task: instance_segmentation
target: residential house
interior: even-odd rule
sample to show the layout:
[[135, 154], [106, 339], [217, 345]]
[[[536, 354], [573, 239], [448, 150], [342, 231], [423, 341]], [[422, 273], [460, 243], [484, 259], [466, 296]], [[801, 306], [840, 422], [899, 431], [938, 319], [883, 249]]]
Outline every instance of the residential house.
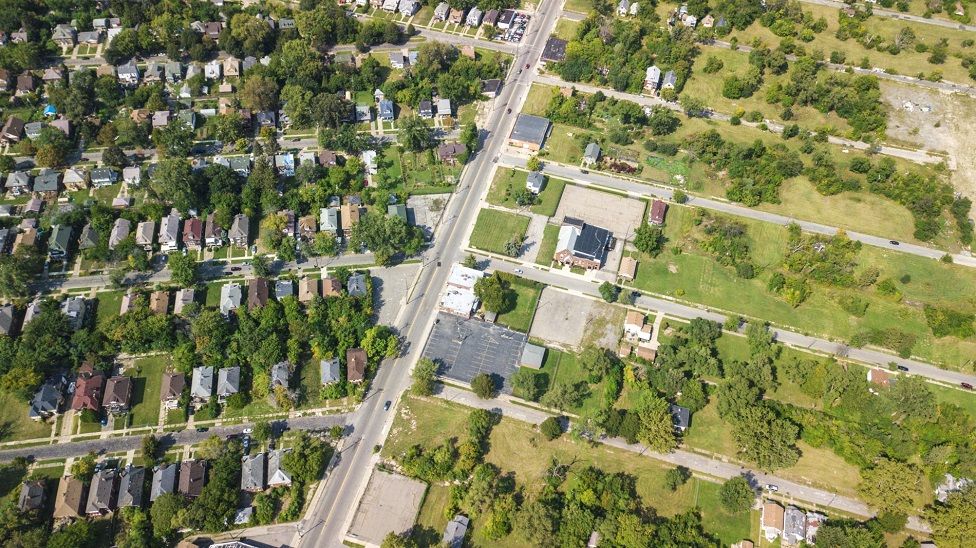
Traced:
[[243, 214], [238, 214], [234, 217], [228, 236], [231, 244], [238, 247], [247, 247], [249, 243], [249, 218]]
[[307, 241], [311, 241], [317, 231], [316, 219], [314, 215], [309, 215], [298, 218], [298, 230], [297, 235], [300, 240]]
[[283, 30], [296, 29], [296, 23], [294, 19], [288, 18], [283, 18], [278, 20], [278, 29]]
[[95, 473], [91, 481], [88, 493], [86, 508], [86, 514], [93, 516], [103, 516], [108, 514], [116, 509], [116, 486], [118, 479], [118, 473], [116, 469], [110, 468], [105, 468]]
[[403, 15], [407, 17], [411, 17], [417, 13], [420, 8], [420, 3], [416, 0], [400, 0], [398, 6], [398, 11]]
[[56, 495], [53, 517], [56, 521], [75, 519], [82, 517], [85, 506], [87, 490], [83, 481], [74, 477], [69, 476], [61, 478]]
[[312, 301], [319, 291], [318, 287], [319, 279], [304, 277], [299, 281], [298, 288], [298, 296], [299, 302], [306, 304]]
[[467, 10], [463, 8], [457, 9], [458, 8], [450, 10], [447, 21], [449, 24], [460, 25], [464, 22]]
[[28, 139], [36, 140], [39, 137], [43, 128], [45, 124], [44, 122], [37, 121], [35, 122], [29, 122], [24, 125], [24, 133]]
[[133, 507], [141, 508], [142, 504], [143, 488], [145, 476], [145, 468], [128, 464], [119, 474], [119, 486], [117, 508]]
[[78, 191], [88, 189], [88, 179], [87, 172], [82, 168], [70, 168], [65, 170], [62, 179], [65, 189], [69, 191]]
[[324, 232], [328, 232], [332, 234], [337, 234], [340, 228], [339, 223], [339, 208], [335, 207], [329, 207], [327, 208], [320, 208], [319, 229]]
[[667, 204], [660, 200], [653, 200], [651, 211], [648, 221], [649, 223], [657, 225], [663, 225], [667, 209]]
[[215, 214], [212, 212], [207, 216], [204, 231], [204, 242], [207, 247], [219, 247], [224, 245], [227, 234], [225, 230], [215, 221]]
[[227, 399], [240, 391], [240, 367], [221, 368], [218, 372], [218, 376], [216, 392], [218, 400], [221, 404], [225, 403]]
[[253, 56], [246, 56], [243, 60], [242, 64], [241, 73], [245, 73], [252, 68], [258, 64], [258, 60]]
[[224, 77], [239, 77], [241, 73], [241, 61], [233, 56], [230, 56], [223, 61], [222, 68]]
[[230, 312], [235, 310], [240, 307], [242, 300], [242, 291], [241, 286], [235, 283], [227, 283], [221, 287], [219, 306], [220, 311], [224, 316], [228, 316]]
[[389, 204], [387, 207], [387, 216], [393, 216], [400, 217], [406, 223], [408, 222], [407, 209], [405, 204]]
[[546, 182], [546, 177], [541, 172], [533, 171], [528, 174], [526, 178], [526, 189], [537, 195], [544, 189]]
[[765, 501], [762, 508], [761, 521], [761, 530], [766, 539], [771, 542], [783, 533], [785, 518], [785, 512], [783, 507], [777, 503], [772, 501]]
[[[196, 112], [191, 109], [183, 109], [178, 111], [176, 119], [190, 129], [196, 128], [197, 122]], [[197, 160], [206, 161], [202, 158], [197, 158]], [[203, 164], [199, 167], [206, 167], [206, 164]]]
[[462, 548], [467, 529], [469, 525], [469, 517], [458, 514], [447, 524], [442, 538], [441, 545], [450, 548]]
[[[27, 203], [23, 206], [22, 213], [26, 215], [32, 215], [36, 216], [39, 215], [43, 206], [43, 201], [38, 197], [33, 197], [26, 202]], [[30, 221], [32, 224], [32, 228], [37, 228], [37, 220], [35, 216], [34, 218], [24, 219], [24, 221]]]
[[367, 292], [366, 275], [362, 273], [355, 273], [348, 278], [347, 283], [347, 292], [350, 296], [357, 297], [364, 296]]
[[438, 21], [446, 21], [448, 17], [450, 10], [450, 5], [446, 2], [441, 2], [434, 8], [434, 14], [433, 18]]
[[121, 298], [119, 316], [124, 315], [135, 308], [136, 300], [138, 296], [133, 289], [129, 289]]
[[394, 103], [390, 100], [384, 99], [379, 101], [379, 120], [384, 121], [388, 121], [392, 122], [394, 119]]
[[618, 276], [627, 281], [633, 281], [635, 278], [638, 261], [633, 257], [627, 256], [622, 258], [620, 266], [618, 270]]
[[713, 28], [715, 21], [714, 17], [710, 14], [706, 14], [701, 20], [701, 23], [704, 28]]
[[359, 104], [355, 106], [356, 122], [372, 122], [372, 113], [371, 108], [367, 105], [363, 104]]
[[473, 7], [468, 13], [465, 20], [465, 25], [472, 27], [476, 27], [480, 26], [482, 21], [483, 15], [483, 11], [477, 7]]
[[[79, 250], [84, 250], [96, 247], [99, 243], [99, 237], [97, 233], [90, 223], [86, 223], [83, 228], [80, 235], [78, 245]], [[1, 248], [0, 252], [2, 252]]]
[[213, 396], [214, 390], [214, 368], [210, 366], [201, 366], [193, 369], [191, 379], [190, 397], [192, 402], [197, 403], [206, 403]]
[[171, 116], [171, 112], [168, 110], [161, 110], [153, 113], [152, 118], [152, 128], [154, 129], [166, 127], [170, 122]]
[[150, 303], [149, 308], [154, 313], [163, 315], [167, 314], [169, 306], [170, 295], [168, 290], [155, 290], [150, 295]]
[[547, 41], [545, 45], [540, 59], [545, 62], [560, 62], [565, 60], [568, 41], [552, 36]]
[[28, 512], [40, 510], [44, 507], [45, 497], [45, 484], [44, 480], [34, 480], [25, 482], [21, 485], [21, 489], [18, 501], [18, 508], [23, 512]]
[[125, 86], [133, 87], [138, 85], [140, 80], [140, 75], [139, 70], [134, 60], [130, 60], [130, 61], [117, 67], [116, 72], [119, 83]]
[[183, 79], [183, 74], [182, 63], [175, 61], [171, 61], [164, 64], [165, 79], [171, 84], [174, 84]]
[[340, 362], [338, 357], [328, 359], [324, 359], [320, 360], [320, 381], [323, 386], [329, 385], [340, 381]]
[[66, 136], [71, 137], [72, 127], [70, 120], [66, 118], [59, 118], [50, 122], [49, 126], [62, 132]]
[[362, 382], [365, 378], [367, 359], [365, 351], [359, 348], [352, 348], [347, 350], [346, 355], [347, 378], [348, 382], [353, 382], [355, 383]]
[[162, 252], [167, 252], [179, 250], [179, 231], [181, 218], [179, 213], [174, 207], [170, 213], [162, 218], [160, 224], [160, 230], [157, 239], [159, 245]]
[[247, 177], [250, 173], [251, 163], [249, 156], [233, 156], [228, 159], [228, 167], [243, 177]]
[[452, 106], [449, 98], [439, 98], [437, 102], [437, 111], [436, 116], [440, 119], [446, 118], [452, 116]]
[[784, 514], [784, 522], [782, 538], [782, 544], [787, 545], [796, 546], [806, 541], [806, 527], [807, 517], [805, 511], [791, 505], [786, 507]]
[[161, 82], [164, 77], [164, 68], [162, 64], [154, 61], [150, 61], [147, 66], [142, 76], [142, 80], [144, 84], [151, 84]]
[[0, 141], [3, 144], [11, 144], [19, 142], [25, 130], [25, 123], [19, 118], [15, 116], [10, 116], [6, 121], [2, 129], [0, 129]]
[[665, 73], [661, 86], [661, 89], [669, 89], [674, 90], [677, 83], [677, 74], [673, 71], [670, 70]]
[[141, 182], [141, 169], [137, 166], [131, 166], [123, 168], [122, 173], [123, 182], [130, 186], [138, 186]]
[[294, 284], [292, 280], [283, 279], [275, 280], [274, 291], [276, 300], [280, 301], [286, 297], [294, 297]]
[[51, 40], [64, 49], [71, 48], [75, 46], [77, 35], [76, 29], [67, 24], [59, 24], [54, 27], [51, 37]]
[[517, 117], [513, 128], [508, 140], [508, 144], [513, 147], [525, 149], [534, 152], [540, 151], [551, 129], [551, 123], [547, 118], [520, 113]]
[[419, 103], [418, 113], [420, 117], [426, 119], [431, 119], [434, 117], [433, 102], [428, 100], [424, 100]]
[[168, 372], [163, 374], [161, 390], [161, 401], [165, 409], [171, 410], [179, 408], [179, 401], [186, 384], [186, 379], [183, 373]]
[[72, 398], [71, 409], [77, 411], [88, 410], [96, 412], [101, 408], [103, 391], [105, 376], [101, 371], [94, 370], [90, 364], [86, 364], [79, 369], [77, 378], [75, 384], [75, 391]]
[[601, 155], [601, 150], [599, 145], [594, 142], [589, 142], [585, 148], [585, 149], [582, 161], [584, 166], [592, 166], [598, 163]]
[[37, 421], [45, 420], [59, 413], [60, 407], [64, 400], [65, 378], [59, 375], [44, 382], [34, 395], [30, 403], [28, 415], [30, 419]]
[[870, 384], [886, 387], [890, 385], [892, 381], [891, 376], [887, 371], [879, 368], [869, 368], [867, 374], [867, 379]]
[[324, 167], [333, 167], [337, 165], [337, 158], [336, 153], [332, 151], [325, 150], [320, 152], [318, 156], [318, 163]]
[[204, 24], [204, 30], [203, 34], [212, 40], [217, 41], [219, 36], [223, 29], [223, 24], [220, 22], [208, 22]]
[[152, 250], [155, 232], [155, 222], [150, 220], [137, 223], [135, 239], [137, 245], [148, 251]]
[[203, 221], [198, 218], [194, 217], [186, 220], [183, 225], [183, 235], [182, 237], [184, 245], [189, 249], [194, 250], [199, 250], [202, 248], [203, 238]]
[[267, 302], [269, 297], [269, 283], [267, 279], [258, 277], [260, 278], [253, 278], [248, 281], [248, 308], [255, 308], [264, 306]]
[[132, 393], [132, 378], [125, 376], [114, 376], [107, 381], [102, 404], [106, 411], [115, 414], [123, 414], [128, 412], [130, 408]]
[[127, 219], [120, 217], [114, 222], [112, 230], [111, 229], [108, 245], [109, 249], [113, 250], [128, 237], [131, 231], [131, 222]]
[[383, 0], [382, 5], [383, 10], [391, 13], [396, 12], [399, 4], [399, 0]]
[[311, 165], [315, 166], [318, 165], [318, 157], [316, 153], [311, 151], [306, 151], [298, 153], [298, 165]]
[[655, 65], [646, 68], [644, 87], [645, 90], [652, 93], [656, 92], [661, 80], [661, 70]]
[[114, 169], [108, 168], [95, 168], [90, 173], [90, 178], [92, 185], [96, 188], [101, 188], [115, 184], [118, 179], [118, 174]]
[[483, 19], [481, 24], [491, 27], [496, 25], [498, 21], [500, 13], [498, 9], [490, 9], [486, 11]]
[[195, 290], [192, 288], [185, 288], [177, 290], [174, 305], [173, 314], [177, 315], [182, 314], [186, 306], [194, 302], [195, 296]]
[[[23, 322], [23, 326], [27, 325], [41, 312], [42, 304], [39, 298], [36, 298], [28, 304], [26, 308]], [[15, 241], [14, 252], [16, 254], [17, 245]]]
[[613, 234], [606, 229], [587, 224], [579, 219], [566, 217], [560, 227], [554, 260], [563, 264], [589, 269], [599, 269], [602, 265], [608, 251], [613, 245]]
[[255, 116], [258, 126], [262, 128], [267, 127], [273, 128], [277, 127], [277, 114], [273, 111], [259, 111]]
[[181, 462], [178, 486], [178, 492], [187, 497], [194, 498], [198, 497], [201, 493], [205, 483], [206, 472], [207, 468], [207, 461], [203, 460], [185, 460]]
[[487, 80], [483, 80], [481, 84], [481, 93], [489, 98], [495, 98], [501, 91], [503, 84], [502, 80], [498, 79], [491, 79]]
[[37, 91], [37, 83], [32, 73], [24, 72], [17, 78], [17, 87], [14, 95], [18, 97], [33, 93]]
[[154, 468], [151, 482], [150, 497], [150, 501], [153, 502], [162, 495], [174, 493], [176, 488], [177, 473], [180, 467], [179, 463], [170, 463], [168, 464], [163, 464]]
[[341, 206], [340, 215], [340, 219], [343, 232], [346, 237], [351, 236], [352, 227], [359, 223], [360, 215], [360, 210], [359, 206], [347, 203]]
[[268, 451], [267, 468], [267, 485], [272, 488], [280, 486], [287, 486], [291, 484], [291, 475], [281, 467], [284, 455], [292, 451], [289, 449], [277, 449]]
[[337, 277], [330, 276], [321, 279], [322, 283], [322, 296], [326, 298], [329, 297], [334, 297], [341, 296], [342, 286]]
[[35, 177], [34, 182], [33, 191], [44, 199], [51, 200], [55, 200], [60, 192], [60, 182], [61, 176], [60, 172], [45, 168]]
[[[7, 304], [3, 305], [0, 305], [0, 334], [12, 337], [14, 329], [14, 306], [11, 304]], [[7, 232], [4, 228], [2, 232]]]
[[378, 170], [377, 161], [377, 154], [375, 150], [364, 150], [361, 154], [361, 159], [366, 169], [367, 173], [373, 175], [377, 174]]
[[254, 455], [243, 455], [241, 465], [241, 490], [248, 492], [257, 492], [265, 490], [265, 478], [266, 454], [262, 452]]
[[295, 172], [295, 159], [292, 153], [275, 154], [274, 160], [275, 166], [280, 176], [289, 177], [294, 176]]
[[291, 367], [288, 361], [282, 361], [273, 365], [270, 371], [270, 385], [272, 390], [278, 386], [288, 389], [291, 372]]
[[11, 74], [7, 69], [0, 69], [0, 91], [7, 91], [15, 80]]
[[690, 419], [691, 415], [689, 409], [675, 404], [671, 404], [669, 410], [672, 416], [672, 422], [675, 429], [679, 434], [685, 432], [690, 425]]
[[222, 65], [220, 61], [215, 59], [209, 62], [204, 65], [204, 75], [206, 79], [211, 80], [217, 80], [221, 78], [222, 70]]
[[71, 225], [54, 225], [48, 243], [48, 253], [51, 259], [62, 259], [67, 257], [71, 240], [72, 230]]
[[630, 8], [630, 0], [619, 0], [617, 7], [617, 12], [618, 16], [622, 17], [627, 16]]
[[31, 176], [28, 172], [20, 171], [16, 171], [8, 174], [6, 181], [5, 188], [8, 194], [12, 196], [20, 196], [30, 191]]
[[450, 165], [455, 165], [459, 156], [463, 155], [466, 151], [466, 146], [461, 143], [443, 143], [437, 147], [437, 155], [441, 162]]

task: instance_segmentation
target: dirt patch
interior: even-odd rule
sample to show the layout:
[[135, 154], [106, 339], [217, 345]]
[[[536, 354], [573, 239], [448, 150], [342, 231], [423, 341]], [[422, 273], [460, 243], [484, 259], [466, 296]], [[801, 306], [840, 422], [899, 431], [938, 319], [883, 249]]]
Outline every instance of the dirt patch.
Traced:
[[976, 156], [971, 152], [973, 132], [972, 125], [976, 118], [976, 99], [960, 94], [953, 94], [891, 82], [882, 82], [882, 98], [887, 104], [889, 113], [887, 135], [896, 143], [904, 143], [914, 147], [930, 151], [947, 153], [949, 157], [948, 165], [953, 169], [951, 181], [955, 189], [963, 195], [976, 199]]
[[619, 338], [623, 323], [624, 311], [614, 306], [548, 287], [543, 290], [529, 337], [536, 337], [556, 346], [568, 349], [578, 349], [587, 344], [595, 344], [608, 348], [614, 348]]

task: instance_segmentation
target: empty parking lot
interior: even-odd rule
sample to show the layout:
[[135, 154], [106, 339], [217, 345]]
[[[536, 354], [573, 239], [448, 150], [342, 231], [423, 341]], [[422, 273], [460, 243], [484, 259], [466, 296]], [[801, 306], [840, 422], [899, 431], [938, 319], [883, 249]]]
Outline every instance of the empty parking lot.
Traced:
[[474, 377], [482, 373], [495, 374], [503, 379], [502, 392], [511, 394], [510, 376], [518, 369], [521, 353], [526, 341], [526, 335], [506, 328], [476, 319], [465, 319], [445, 313], [440, 313], [424, 349], [423, 356], [440, 363], [440, 373], [445, 377], [466, 383], [470, 383]]

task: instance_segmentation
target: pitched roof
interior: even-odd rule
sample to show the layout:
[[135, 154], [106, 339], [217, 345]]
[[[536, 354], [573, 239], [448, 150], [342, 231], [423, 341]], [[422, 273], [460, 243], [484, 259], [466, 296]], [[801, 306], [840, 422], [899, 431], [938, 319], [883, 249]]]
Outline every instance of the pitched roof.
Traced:
[[226, 315], [241, 305], [242, 293], [241, 286], [235, 283], [227, 283], [221, 287], [220, 300], [219, 308], [222, 314]]
[[37, 510], [43, 507], [45, 495], [45, 485], [43, 480], [25, 481], [22, 485], [18, 501], [18, 507], [23, 511], [28, 511]]
[[168, 372], [163, 374], [161, 390], [161, 399], [165, 401], [169, 399], [178, 399], [181, 395], [186, 385], [186, 377], [183, 373], [173, 372]]
[[213, 395], [214, 380], [213, 375], [214, 371], [213, 367], [207, 366], [202, 366], [193, 369], [191, 381], [191, 389], [190, 393], [191, 397], [207, 400]]
[[120, 508], [129, 506], [140, 507], [142, 506], [143, 487], [145, 475], [145, 468], [128, 465], [119, 475], [120, 480], [119, 484], [118, 505]]
[[358, 382], [364, 380], [365, 376], [367, 357], [365, 351], [359, 348], [352, 348], [347, 350], [346, 354], [347, 380], [351, 382]]
[[288, 387], [291, 371], [290, 364], [286, 361], [282, 361], [273, 365], [270, 372], [270, 380], [272, 387], [278, 385]]
[[264, 306], [267, 302], [269, 297], [269, 283], [267, 279], [263, 278], [252, 278], [248, 283], [248, 307], [252, 308]]
[[291, 475], [281, 467], [283, 456], [291, 451], [290, 447], [289, 449], [278, 449], [269, 451], [267, 459], [267, 484], [269, 487], [281, 485], [291, 485]]
[[106, 514], [115, 509], [115, 486], [118, 476], [116, 469], [107, 468], [99, 471], [94, 474], [89, 488], [86, 509], [86, 513], [91, 514]]
[[216, 393], [220, 397], [227, 397], [239, 392], [240, 386], [240, 367], [221, 368], [218, 372], [218, 377]]
[[76, 386], [71, 405], [71, 409], [78, 410], [88, 409], [96, 412], [101, 407], [103, 385], [105, 381], [104, 375], [100, 370], [86, 377], [79, 376]]
[[75, 518], [80, 517], [84, 509], [87, 492], [84, 482], [77, 478], [68, 476], [61, 478], [56, 496], [55, 507], [53, 515], [54, 519]]
[[242, 457], [241, 484], [241, 489], [245, 491], [259, 491], [265, 489], [265, 477], [266, 453], [258, 453], [254, 455], [246, 455]]
[[174, 493], [179, 465], [173, 462], [172, 464], [164, 464], [153, 469], [153, 474], [151, 482], [150, 501], [154, 501], [163, 494]]
[[29, 409], [29, 418], [37, 418], [56, 413], [63, 398], [63, 378], [60, 377], [47, 380], [37, 391], [31, 401]]
[[338, 358], [327, 359], [320, 360], [320, 378], [321, 384], [325, 385], [340, 381], [340, 362]]
[[541, 147], [549, 131], [550, 126], [550, 122], [547, 118], [519, 113], [509, 139], [536, 144]]
[[184, 495], [191, 497], [196, 497], [200, 495], [204, 486], [207, 466], [207, 461], [203, 460], [186, 460], [181, 462], [178, 490]]
[[114, 376], [107, 381], [103, 401], [103, 405], [107, 407], [113, 405], [127, 408], [130, 403], [132, 392], [132, 378], [125, 376]]

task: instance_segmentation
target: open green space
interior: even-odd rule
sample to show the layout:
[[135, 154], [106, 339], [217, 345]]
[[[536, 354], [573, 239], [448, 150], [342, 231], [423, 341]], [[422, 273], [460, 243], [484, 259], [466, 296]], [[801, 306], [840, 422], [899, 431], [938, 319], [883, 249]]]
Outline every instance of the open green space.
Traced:
[[[534, 490], [541, 486], [552, 457], [563, 463], [572, 463], [570, 474], [585, 466], [592, 465], [609, 473], [622, 472], [634, 476], [637, 490], [645, 505], [653, 506], [661, 516], [671, 516], [695, 507], [701, 508], [705, 528], [720, 537], [725, 546], [749, 536], [751, 514], [729, 515], [722, 508], [718, 500], [719, 485], [695, 478], [674, 492], [667, 488], [664, 477], [668, 467], [638, 454], [599, 445], [573, 441], [567, 435], [548, 443], [531, 425], [503, 417], [501, 421], [492, 431], [485, 460], [498, 466], [503, 472], [512, 471], [516, 481]], [[453, 437], [463, 437], [467, 429], [468, 408], [438, 400], [423, 400], [408, 396], [403, 403], [382, 453], [386, 457], [398, 455], [414, 444], [430, 447]], [[526, 546], [525, 541], [514, 534], [494, 542], [487, 542], [479, 533], [479, 523], [475, 519], [469, 538], [474, 546]], [[443, 507], [437, 508], [441, 499], [437, 491], [420, 513], [421, 525], [432, 527], [439, 522], [436, 515], [443, 514]]]
[[529, 222], [529, 218], [525, 216], [492, 209], [481, 209], [470, 237], [470, 245], [476, 248], [499, 254], [505, 255], [505, 243], [512, 240], [524, 238]]
[[[768, 281], [782, 262], [786, 251], [787, 231], [785, 227], [741, 218], [735, 219], [746, 227], [752, 260], [759, 274], [753, 279], [739, 278], [732, 268], [723, 266], [700, 249], [696, 239], [694, 210], [685, 207], [671, 206], [664, 231], [668, 247], [681, 247], [681, 254], [663, 253], [654, 258], [641, 254], [634, 286], [646, 290], [773, 322], [796, 331], [849, 340], [860, 332], [873, 329], [896, 329], [914, 334], [917, 338], [912, 354], [951, 368], [965, 368], [976, 355], [976, 338], [934, 338], [927, 324], [919, 303], [950, 306], [963, 311], [972, 311], [976, 306], [969, 297], [976, 288], [976, 275], [966, 268], [863, 245], [858, 257], [858, 272], [874, 266], [880, 271], [879, 280], [892, 278], [903, 297], [903, 302], [880, 296], [872, 287], [867, 290], [830, 288], [813, 285], [810, 297], [796, 308], [767, 289]], [[847, 295], [854, 295], [869, 303], [863, 317], [851, 316], [837, 301]]]
[[542, 285], [536, 282], [516, 277], [507, 277], [510, 281], [510, 289], [515, 293], [514, 305], [511, 310], [498, 315], [496, 322], [515, 330], [525, 333], [529, 331], [538, 301], [542, 291]]
[[140, 426], [157, 425], [159, 418], [160, 398], [162, 377], [170, 361], [169, 357], [164, 355], [139, 358], [135, 360], [133, 368], [127, 371], [132, 377], [133, 383], [133, 390], [131, 414], [131, 425], [136, 427]]
[[594, 384], [588, 383], [588, 376], [576, 354], [548, 347], [541, 372], [548, 375], [550, 382], [549, 390], [558, 384], [571, 385], [582, 383], [588, 386], [588, 391], [586, 396], [579, 407], [567, 410], [579, 414], [593, 412], [601, 408], [604, 380]]
[[97, 302], [96, 315], [97, 323], [101, 325], [109, 321], [113, 318], [119, 315], [122, 299], [125, 293], [124, 291], [109, 291], [107, 292], [101, 292], [97, 294]]
[[560, 18], [557, 23], [553, 34], [559, 38], [566, 40], [570, 40], [575, 38], [580, 22], [564, 18]]
[[389, 180], [399, 180], [397, 189], [412, 194], [448, 193], [454, 190], [453, 184], [456, 183], [461, 169], [461, 165], [453, 166], [442, 163], [436, 158], [433, 150], [417, 153], [406, 151], [402, 153], [395, 147], [388, 147], [383, 153], [386, 175]]
[[[520, 207], [515, 200], [515, 192], [524, 189], [528, 172], [507, 168], [499, 168], [496, 172], [487, 196], [487, 201], [493, 205], [515, 209]], [[528, 207], [530, 212], [550, 217], [555, 214], [561, 197], [567, 181], [547, 176], [545, 185], [542, 191], [538, 194], [536, 203]]]
[[558, 244], [559, 226], [552, 224], [547, 224], [544, 228], [543, 238], [540, 243], [535, 262], [541, 265], [547, 266], [551, 265], [556, 248]]
[[12, 441], [48, 437], [51, 431], [51, 425], [44, 421], [33, 421], [28, 416], [28, 404], [12, 394], [5, 392], [0, 392], [0, 424], [3, 428], [0, 437], [0, 441]]
[[179, 409], [172, 409], [167, 411], [166, 416], [166, 425], [181, 424], [186, 422], [187, 418], [185, 410], [177, 408]]
[[592, 0], [567, 0], [563, 9], [579, 13], [587, 14], [592, 10], [593, 6]]

